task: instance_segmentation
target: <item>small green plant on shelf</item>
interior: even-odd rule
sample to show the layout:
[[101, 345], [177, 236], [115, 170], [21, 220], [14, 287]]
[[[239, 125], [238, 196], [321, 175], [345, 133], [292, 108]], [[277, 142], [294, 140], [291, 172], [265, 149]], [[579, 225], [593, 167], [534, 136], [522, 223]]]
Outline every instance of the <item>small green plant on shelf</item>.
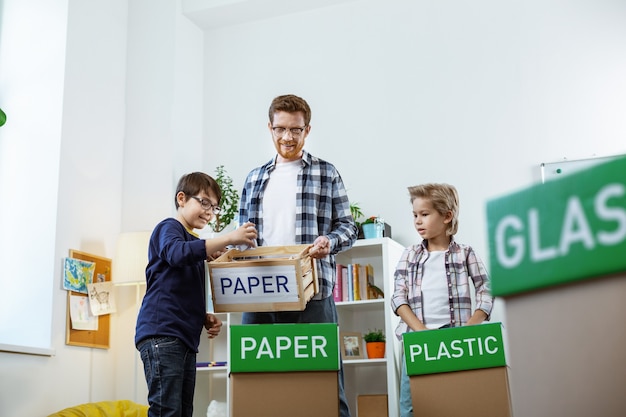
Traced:
[[373, 342], [385, 342], [386, 340], [385, 335], [382, 329], [377, 329], [371, 330], [371, 329], [365, 334], [364, 334], [363, 338], [366, 343]]
[[369, 216], [365, 221], [361, 223], [361, 225], [368, 224], [378, 223], [380, 222], [379, 217], [375, 216]]
[[362, 211], [358, 202], [356, 202], [350, 204], [350, 211], [353, 218], [357, 227], [359, 227], [361, 223], [359, 221], [360, 218], [364, 216]]
[[222, 192], [222, 197], [220, 205], [221, 209], [220, 213], [209, 223], [209, 227], [215, 232], [218, 233], [222, 231], [234, 220], [238, 210], [239, 194], [236, 188], [234, 187], [232, 178], [227, 173], [223, 165], [221, 165], [216, 168], [216, 175], [214, 178], [218, 184]]

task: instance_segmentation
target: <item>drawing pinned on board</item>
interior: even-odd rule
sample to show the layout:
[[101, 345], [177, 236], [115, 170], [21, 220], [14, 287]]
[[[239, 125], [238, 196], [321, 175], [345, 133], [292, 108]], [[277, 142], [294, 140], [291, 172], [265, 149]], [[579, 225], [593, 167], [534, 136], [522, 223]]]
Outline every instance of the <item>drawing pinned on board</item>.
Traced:
[[67, 257], [64, 262], [63, 287], [65, 289], [86, 294], [88, 293], [87, 284], [92, 283], [95, 269], [95, 262], [93, 262]]
[[77, 330], [91, 330], [93, 331], [98, 330], [98, 317], [90, 314], [88, 297], [80, 295], [70, 295], [69, 302], [71, 325], [72, 329]]
[[91, 313], [95, 316], [112, 313], [116, 312], [116, 306], [113, 288], [113, 284], [110, 280], [106, 282], [103, 282], [88, 284], [87, 285], [89, 296], [89, 302]]

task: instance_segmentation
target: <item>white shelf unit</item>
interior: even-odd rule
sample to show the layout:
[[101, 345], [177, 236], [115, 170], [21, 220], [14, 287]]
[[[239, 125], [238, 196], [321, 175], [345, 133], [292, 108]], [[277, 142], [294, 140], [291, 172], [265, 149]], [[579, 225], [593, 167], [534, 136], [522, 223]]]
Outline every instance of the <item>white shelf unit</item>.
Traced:
[[[384, 291], [384, 299], [343, 302], [337, 302], [340, 331], [366, 333], [369, 329], [384, 328], [387, 342], [385, 359], [368, 359], [344, 360], [344, 379], [345, 389], [352, 416], [357, 417], [357, 396], [367, 394], [388, 394], [389, 417], [399, 417], [398, 399], [400, 352], [400, 344], [394, 334], [398, 319], [391, 310], [389, 301], [393, 291], [393, 276], [397, 262], [405, 247], [389, 238], [358, 239], [352, 248], [337, 255], [336, 260], [339, 264], [359, 263], [364, 265], [371, 264], [374, 269], [375, 284]], [[205, 417], [211, 400], [226, 402], [230, 411], [230, 397], [228, 376], [230, 367], [229, 362], [226, 367], [198, 368], [194, 404], [194, 417]], [[210, 340], [203, 333], [197, 358], [197, 362], [228, 361], [230, 346], [230, 324], [241, 324], [242, 313], [217, 313], [223, 323], [223, 331], [217, 338]], [[365, 344], [361, 347], [365, 353]]]
[[194, 401], [194, 417], [206, 417], [208, 407], [212, 400], [227, 404], [227, 409], [230, 402], [230, 395], [228, 375], [230, 367], [230, 363], [228, 363], [230, 346], [230, 324], [241, 324], [241, 313], [217, 313], [216, 315], [222, 320], [223, 326], [219, 336], [213, 339], [209, 339], [206, 335], [206, 331], [204, 329], [197, 357], [197, 362], [226, 361], [228, 366], [210, 367], [201, 367], [197, 368], [196, 383]]
[[[390, 301], [394, 286], [393, 277], [397, 263], [404, 249], [399, 243], [389, 238], [359, 239], [351, 249], [338, 254], [336, 258], [337, 263], [344, 265], [355, 263], [373, 266], [375, 284], [384, 291], [384, 299], [343, 302], [337, 302], [340, 331], [365, 333], [376, 328], [384, 329], [387, 341], [385, 359], [366, 359], [344, 360], [344, 382], [347, 399], [353, 416], [358, 417], [357, 401], [358, 395], [377, 394], [388, 394], [388, 417], [399, 417], [398, 402], [401, 346], [394, 333], [399, 320], [391, 310]], [[363, 343], [364, 357], [368, 357]]]

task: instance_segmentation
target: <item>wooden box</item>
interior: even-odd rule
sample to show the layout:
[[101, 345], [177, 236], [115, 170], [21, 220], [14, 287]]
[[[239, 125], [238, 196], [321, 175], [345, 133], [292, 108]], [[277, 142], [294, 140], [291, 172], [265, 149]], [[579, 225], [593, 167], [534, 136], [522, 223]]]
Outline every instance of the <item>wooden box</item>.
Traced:
[[357, 400], [357, 417], [388, 417], [388, 394], [380, 394], [378, 395], [358, 395]]
[[339, 417], [338, 376], [336, 371], [318, 371], [316, 372], [278, 372], [256, 373], [232, 373], [229, 377], [231, 385], [232, 417], [335, 417]]
[[315, 260], [307, 254], [312, 245], [293, 245], [291, 246], [270, 246], [253, 248], [246, 250], [231, 249], [215, 260], [208, 263], [208, 277], [210, 284], [214, 312], [256, 312], [279, 311], [303, 311], [308, 301], [319, 291]]
[[[413, 409], [421, 417], [511, 417], [512, 413], [507, 366], [498, 367], [410, 376], [410, 386]], [[551, 414], [529, 414], [546, 416]]]

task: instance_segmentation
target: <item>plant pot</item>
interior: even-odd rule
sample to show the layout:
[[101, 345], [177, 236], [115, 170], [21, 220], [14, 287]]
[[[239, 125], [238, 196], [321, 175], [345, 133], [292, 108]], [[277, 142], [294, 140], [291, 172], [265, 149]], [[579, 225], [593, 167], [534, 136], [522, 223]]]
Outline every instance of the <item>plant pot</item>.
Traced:
[[365, 239], [376, 238], [383, 237], [383, 233], [384, 225], [381, 223], [368, 223], [362, 225], [363, 233]]
[[367, 342], [366, 344], [366, 348], [367, 354], [369, 359], [380, 358], [384, 358], [385, 354], [385, 342]]

